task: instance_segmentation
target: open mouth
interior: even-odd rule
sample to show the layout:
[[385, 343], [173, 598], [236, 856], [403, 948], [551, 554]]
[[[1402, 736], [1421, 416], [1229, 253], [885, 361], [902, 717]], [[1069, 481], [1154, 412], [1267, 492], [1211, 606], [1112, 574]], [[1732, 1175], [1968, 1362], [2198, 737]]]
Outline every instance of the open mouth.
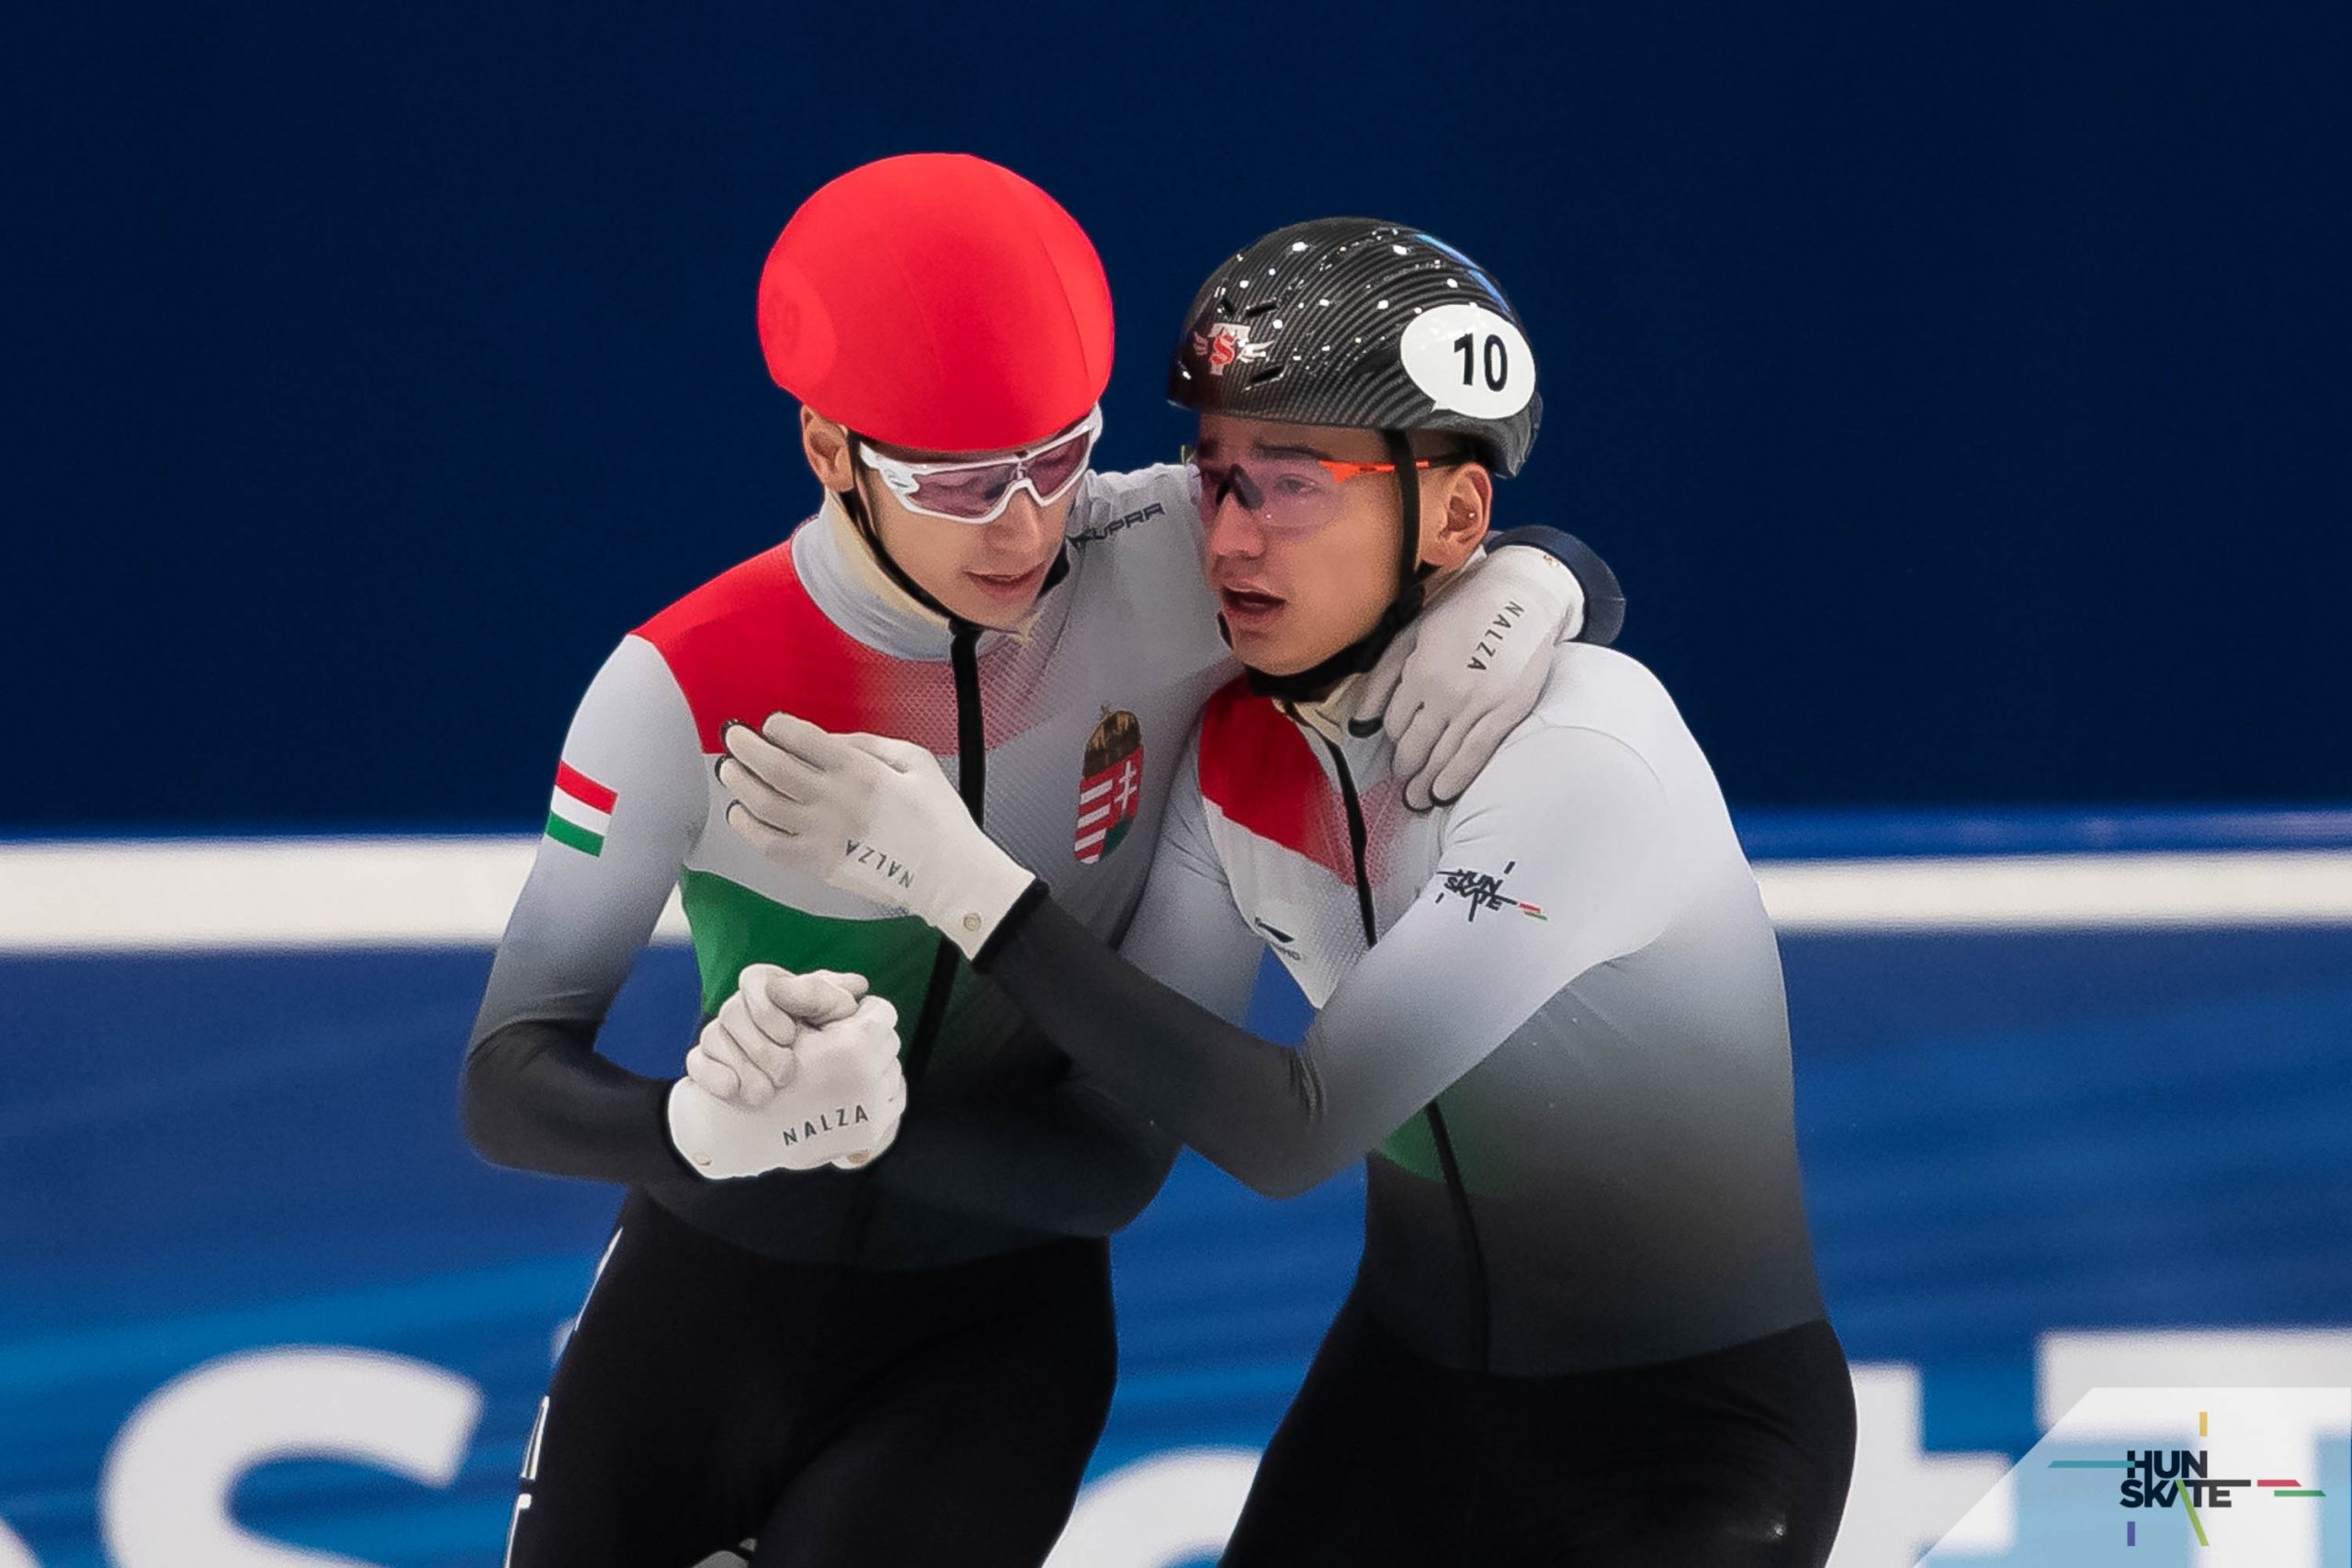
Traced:
[[997, 574], [971, 571], [966, 574], [973, 581], [993, 594], [1014, 595], [1032, 592], [1040, 585], [1049, 563], [1044, 563], [1019, 574]]
[[1248, 626], [1262, 624], [1278, 615], [1286, 603], [1281, 596], [1254, 590], [1238, 589], [1220, 586], [1217, 591], [1219, 602], [1229, 625]]

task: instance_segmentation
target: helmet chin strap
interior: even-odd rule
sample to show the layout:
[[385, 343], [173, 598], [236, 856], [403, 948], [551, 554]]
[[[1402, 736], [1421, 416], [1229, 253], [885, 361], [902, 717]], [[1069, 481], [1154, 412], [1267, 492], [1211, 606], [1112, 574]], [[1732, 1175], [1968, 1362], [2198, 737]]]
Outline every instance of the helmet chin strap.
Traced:
[[[853, 455], [853, 482], [849, 488], [834, 493], [886, 576], [920, 605], [947, 621], [952, 628], [972, 624], [942, 604], [906, 571], [885, 546], [866, 507], [864, 495], [854, 483], [855, 459]], [[1038, 591], [1040, 596], [1053, 589], [1068, 573], [1069, 555], [1067, 544], [1061, 546]], [[860, 439], [854, 431], [848, 434], [852, 444]]]
[[[1245, 666], [1248, 688], [1255, 694], [1302, 703], [1318, 700], [1347, 677], [1372, 670], [1396, 637], [1422, 610], [1426, 582], [1431, 571], [1419, 559], [1420, 507], [1419, 480], [1409, 436], [1400, 429], [1382, 432], [1399, 484], [1402, 513], [1396, 593], [1373, 627], [1363, 637], [1309, 669], [1287, 675], [1275, 675]], [[1232, 637], [1222, 614], [1218, 627], [1229, 647]]]
[[854, 483], [847, 489], [834, 493], [875, 559], [888, 579], [917, 604], [954, 624], [958, 618], [911, 578], [896, 560], [882, 541], [866, 507], [863, 495]]

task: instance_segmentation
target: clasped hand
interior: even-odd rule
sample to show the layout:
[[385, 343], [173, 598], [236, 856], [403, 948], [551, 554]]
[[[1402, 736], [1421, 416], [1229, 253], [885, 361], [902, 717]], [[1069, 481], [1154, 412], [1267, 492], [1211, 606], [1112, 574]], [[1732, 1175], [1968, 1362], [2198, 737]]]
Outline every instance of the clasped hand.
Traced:
[[797, 975], [771, 964], [752, 964], [741, 972], [738, 990], [705, 1027], [668, 1099], [667, 1116], [673, 1144], [696, 1173], [714, 1179], [758, 1175], [775, 1169], [807, 1170], [826, 1163], [843, 1169], [864, 1165], [887, 1149], [895, 1136], [906, 1100], [895, 1010], [887, 999], [868, 995], [865, 978], [824, 970]]

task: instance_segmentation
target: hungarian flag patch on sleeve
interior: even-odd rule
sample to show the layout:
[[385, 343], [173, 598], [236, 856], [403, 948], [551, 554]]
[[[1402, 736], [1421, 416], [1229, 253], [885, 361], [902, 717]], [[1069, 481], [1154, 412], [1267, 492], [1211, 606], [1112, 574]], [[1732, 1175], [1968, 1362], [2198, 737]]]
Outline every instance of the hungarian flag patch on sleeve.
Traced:
[[594, 857], [601, 854], [617, 797], [616, 793], [565, 763], [560, 761], [545, 830], [546, 836]]

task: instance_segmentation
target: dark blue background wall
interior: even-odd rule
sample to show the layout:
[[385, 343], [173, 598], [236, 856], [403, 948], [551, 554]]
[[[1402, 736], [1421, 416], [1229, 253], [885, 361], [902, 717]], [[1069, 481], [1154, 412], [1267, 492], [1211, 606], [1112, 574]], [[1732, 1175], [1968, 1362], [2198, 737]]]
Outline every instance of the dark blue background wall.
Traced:
[[1182, 424], [1158, 400], [1159, 354], [1193, 285], [1222, 252], [1283, 220], [1341, 209], [1427, 224], [1487, 260], [1517, 296], [1544, 363], [1549, 419], [1512, 513], [1564, 520], [1604, 547], [1636, 597], [1627, 640], [1679, 694], [1739, 803], [2341, 799], [2352, 767], [2339, 599], [2352, 573], [2347, 522], [2352, 15], [2344, 6], [1961, 5], [1145, 6], [322, 7], [254, 0], [232, 8], [103, 5], [27, 7], [0, 52], [0, 370], [2, 830], [528, 823], [573, 698], [613, 638], [667, 598], [782, 535], [813, 496], [752, 336], [752, 288], [765, 246], [800, 197], [849, 164], [897, 150], [964, 147], [1011, 164], [1062, 197], [1102, 244], [1125, 324], [1106, 456], [1131, 464], [1170, 454]]

